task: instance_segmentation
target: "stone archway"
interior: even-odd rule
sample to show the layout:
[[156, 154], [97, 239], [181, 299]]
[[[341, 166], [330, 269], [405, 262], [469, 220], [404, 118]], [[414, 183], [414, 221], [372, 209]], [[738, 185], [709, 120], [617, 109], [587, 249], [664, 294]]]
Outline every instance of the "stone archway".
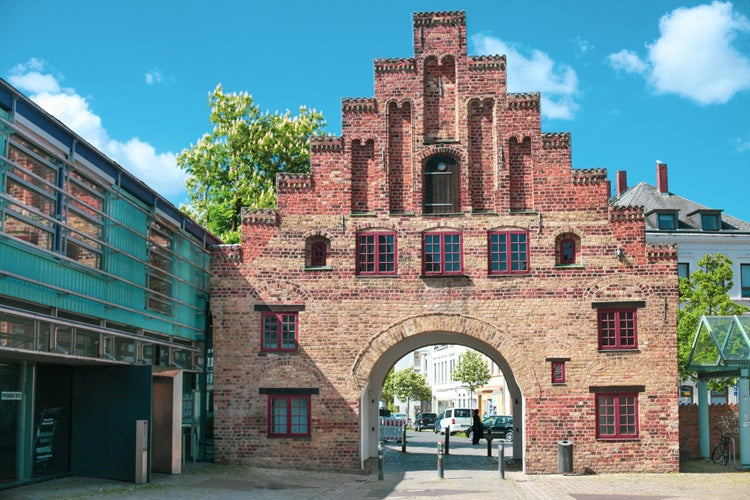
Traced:
[[459, 344], [476, 350], [486, 355], [499, 366], [505, 376], [512, 402], [516, 437], [513, 444], [513, 457], [519, 459], [524, 457], [524, 394], [528, 391], [535, 393], [539, 383], [537, 375], [527, 362], [521, 349], [511, 344], [509, 336], [490, 324], [474, 318], [458, 315], [435, 314], [414, 317], [393, 325], [377, 334], [360, 353], [352, 368], [352, 382], [360, 391], [360, 401], [361, 457], [363, 462], [368, 458], [377, 456], [378, 432], [378, 405], [383, 382], [390, 368], [402, 357], [415, 349], [438, 344]]

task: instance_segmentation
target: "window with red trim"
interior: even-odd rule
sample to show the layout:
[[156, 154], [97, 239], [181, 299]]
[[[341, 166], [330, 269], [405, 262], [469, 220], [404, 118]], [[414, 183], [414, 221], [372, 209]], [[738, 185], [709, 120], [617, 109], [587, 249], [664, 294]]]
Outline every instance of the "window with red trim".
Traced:
[[552, 361], [551, 364], [551, 379], [553, 384], [562, 384], [566, 382], [565, 369], [565, 361]]
[[311, 267], [321, 267], [326, 266], [327, 258], [327, 250], [325, 242], [321, 241], [314, 241], [311, 246], [310, 263]]
[[576, 243], [574, 239], [570, 238], [565, 238], [559, 241], [559, 246], [560, 264], [576, 264]]
[[385, 274], [395, 274], [397, 269], [396, 254], [396, 233], [363, 233], [357, 235], [357, 246], [356, 251], [357, 261], [356, 266], [357, 270], [357, 274], [372, 274], [376, 275]]
[[639, 434], [638, 411], [638, 395], [633, 393], [611, 394], [600, 394], [596, 394], [596, 408], [597, 430], [596, 434], [597, 438], [608, 439], [624, 439], [637, 438]]
[[310, 431], [311, 426], [310, 395], [274, 395], [272, 394], [268, 396], [268, 435], [274, 437], [304, 437], [312, 435]]
[[637, 338], [637, 318], [635, 309], [622, 309], [608, 310], [600, 309], [598, 313], [599, 343], [599, 349], [604, 350], [627, 349], [634, 349], [638, 347]]
[[427, 275], [438, 275], [461, 274], [463, 270], [462, 267], [462, 239], [460, 233], [448, 232], [442, 232], [438, 233], [423, 233], [423, 273]]
[[529, 270], [529, 256], [528, 235], [528, 231], [505, 231], [501, 232], [490, 232], [488, 237], [489, 251], [489, 274], [504, 274], [527, 273]]
[[296, 351], [298, 348], [298, 312], [284, 312], [282, 313], [267, 311], [262, 313], [262, 351]]

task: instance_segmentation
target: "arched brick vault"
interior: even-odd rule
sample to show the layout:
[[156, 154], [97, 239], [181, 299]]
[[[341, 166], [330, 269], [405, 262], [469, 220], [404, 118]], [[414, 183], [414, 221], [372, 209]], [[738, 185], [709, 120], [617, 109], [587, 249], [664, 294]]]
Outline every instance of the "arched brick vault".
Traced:
[[[374, 374], [373, 370], [388, 351], [405, 342], [405, 354], [416, 348], [429, 345], [445, 343], [459, 343], [481, 351], [491, 357], [503, 370], [507, 379], [515, 380], [523, 393], [529, 395], [538, 395], [540, 386], [537, 373], [527, 362], [523, 349], [514, 344], [512, 336], [484, 321], [475, 318], [454, 314], [431, 314], [412, 317], [390, 326], [374, 336], [360, 352], [353, 364], [351, 374], [351, 382], [356, 391], [362, 391]], [[376, 380], [375, 385], [382, 384], [382, 380]]]

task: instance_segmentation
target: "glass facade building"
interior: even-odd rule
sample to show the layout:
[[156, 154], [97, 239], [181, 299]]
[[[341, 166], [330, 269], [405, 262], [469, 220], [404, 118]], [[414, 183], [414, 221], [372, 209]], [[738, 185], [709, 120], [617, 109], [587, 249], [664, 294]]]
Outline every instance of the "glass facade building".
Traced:
[[[184, 454], [202, 459], [211, 457], [211, 390], [206, 376], [211, 348], [209, 311], [210, 261], [209, 247], [221, 243], [162, 197], [21, 94], [4, 80], [0, 84], [0, 488], [56, 475], [77, 474], [129, 479], [133, 456], [129, 449], [120, 449], [115, 436], [133, 434], [136, 419], [150, 422], [151, 448], [157, 457], [163, 434], [172, 433], [158, 424], [156, 416], [179, 399], [183, 414], [169, 416], [189, 437]], [[162, 395], [155, 387], [164, 377], [181, 381], [171, 387], [181, 393]], [[122, 466], [112, 459], [110, 455], [122, 455]], [[156, 471], [160, 466], [154, 457], [150, 467]], [[95, 458], [109, 461], [110, 465], [97, 464]]]

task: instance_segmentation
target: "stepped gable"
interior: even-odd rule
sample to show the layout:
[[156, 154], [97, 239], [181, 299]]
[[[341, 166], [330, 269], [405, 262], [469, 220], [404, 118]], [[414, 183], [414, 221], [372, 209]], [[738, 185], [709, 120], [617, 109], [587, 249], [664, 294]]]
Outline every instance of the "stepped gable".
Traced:
[[509, 109], [516, 110], [525, 110], [529, 109], [540, 110], [540, 93], [507, 93], [507, 104]]
[[377, 113], [377, 102], [375, 98], [344, 98], [342, 101], [342, 113]]
[[572, 180], [574, 185], [586, 185], [602, 183], [607, 181], [607, 173], [606, 169], [600, 169], [592, 169], [572, 170]]
[[277, 210], [267, 209], [259, 209], [243, 208], [241, 214], [242, 224], [265, 225], [269, 225], [273, 226], [278, 225], [279, 219]]
[[375, 71], [376, 74], [383, 73], [416, 73], [416, 61], [412, 58], [402, 58], [400, 59], [377, 59], [374, 61]]
[[315, 137], [311, 138], [311, 152], [342, 152], [344, 148], [343, 138], [339, 136], [322, 136], [320, 137]]

